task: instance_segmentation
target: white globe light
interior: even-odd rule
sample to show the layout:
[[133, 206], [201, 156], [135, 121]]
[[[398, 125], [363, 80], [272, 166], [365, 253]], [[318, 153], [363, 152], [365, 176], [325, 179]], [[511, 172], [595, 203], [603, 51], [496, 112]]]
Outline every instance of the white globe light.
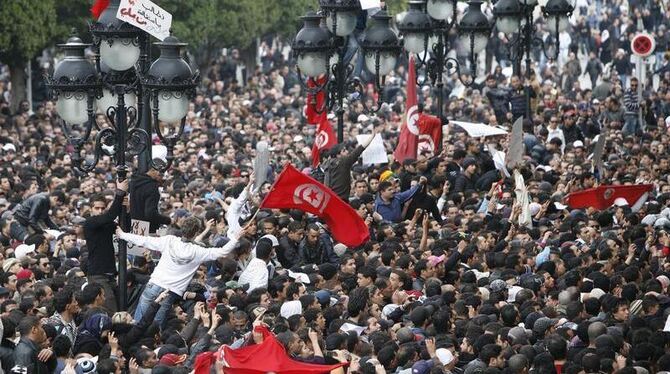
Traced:
[[556, 23], [558, 17], [558, 31], [559, 33], [567, 31], [569, 26], [569, 21], [568, 17], [562, 16], [553, 16], [548, 19], [549, 25], [549, 29], [551, 33], [555, 32], [556, 28]]
[[376, 53], [372, 52], [368, 52], [365, 56], [365, 62], [367, 70], [373, 73], [377, 73], [381, 76], [389, 74], [395, 67], [397, 58], [397, 56], [390, 52], [381, 52], [379, 60], [379, 72], [376, 71]]
[[519, 31], [520, 22], [518, 18], [512, 17], [499, 17], [496, 21], [496, 25], [498, 30], [506, 34], [510, 34]]
[[110, 68], [116, 71], [124, 71], [133, 67], [138, 60], [140, 55], [140, 49], [138, 45], [134, 44], [132, 39], [119, 39], [113, 41], [111, 47], [108, 42], [104, 40], [100, 43], [100, 57], [102, 62]]
[[[111, 91], [106, 88], [102, 90], [102, 97], [97, 100], [97, 107], [99, 112], [105, 115], [109, 107], [116, 107], [118, 100], [117, 96], [113, 95]], [[136, 97], [135, 93], [129, 92], [124, 95], [124, 101], [127, 108], [132, 107], [137, 107], [136, 102]]]
[[357, 13], [354, 11], [348, 11], [344, 12], [336, 12], [336, 25], [333, 24], [333, 19], [332, 15], [326, 16], [326, 23], [327, 27], [330, 32], [339, 36], [346, 36], [351, 34], [354, 30], [356, 26], [357, 22]]
[[[477, 54], [485, 49], [488, 41], [488, 37], [480, 34], [475, 34], [474, 39], [474, 44], [472, 50], [473, 54]], [[471, 44], [470, 34], [464, 34], [458, 38], [460, 38], [461, 47], [464, 53], [469, 54], [471, 50]]]
[[453, 3], [449, 0], [428, 0], [427, 5], [427, 12], [430, 17], [437, 20], [445, 20], [453, 17], [454, 8]]
[[425, 39], [425, 35], [421, 33], [408, 33], [404, 35], [404, 48], [409, 52], [413, 53], [418, 54], [424, 51], [426, 46]]
[[73, 124], [83, 124], [88, 121], [87, 102], [86, 94], [82, 93], [75, 93], [68, 97], [63, 94], [60, 95], [56, 103], [56, 109], [61, 118], [68, 123]]
[[308, 52], [300, 55], [297, 60], [297, 64], [301, 71], [303, 73], [310, 77], [318, 77], [326, 73], [326, 62], [325, 55], [320, 52]]
[[182, 93], [167, 91], [162, 91], [158, 93], [158, 119], [163, 122], [170, 123], [176, 123], [182, 120], [188, 112], [189, 101], [187, 96]]

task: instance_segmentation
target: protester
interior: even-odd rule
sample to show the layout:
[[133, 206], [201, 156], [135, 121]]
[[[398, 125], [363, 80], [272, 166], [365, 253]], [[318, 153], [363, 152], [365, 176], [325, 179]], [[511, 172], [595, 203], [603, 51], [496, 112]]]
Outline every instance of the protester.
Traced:
[[[407, 79], [407, 58], [402, 55], [379, 93], [372, 85], [344, 100], [344, 143], [315, 145], [324, 125], [336, 129], [334, 113], [324, 113], [318, 124], [307, 124], [309, 102], [285, 40], [270, 35], [259, 37], [260, 67], [246, 66], [239, 50], [214, 54], [185, 118], [184, 134], [175, 149], [170, 171], [139, 173], [135, 158], [128, 163], [129, 181], [116, 181], [115, 158], [102, 154], [96, 168], [88, 174], [72, 168], [72, 149], [53, 101], [35, 99], [11, 113], [9, 76], [0, 64], [0, 336], [0, 366], [4, 373], [219, 373], [223, 372], [450, 373], [622, 374], [670, 372], [670, 71], [667, 53], [668, 2], [578, 1], [567, 32], [562, 34], [558, 61], [550, 60], [533, 44], [530, 80], [516, 74], [505, 47], [514, 42], [496, 34], [489, 42], [474, 84], [466, 88], [454, 74], [444, 74], [444, 118], [438, 118], [437, 87], [431, 87], [423, 69], [416, 69], [417, 79]], [[407, 126], [408, 87], [415, 84], [420, 121], [444, 131], [416, 135], [416, 151], [397, 163], [392, 155], [402, 140], [400, 126]], [[643, 80], [636, 78], [629, 48], [638, 20], [658, 37], [654, 65]], [[120, 239], [139, 248], [129, 258], [125, 284], [119, 284], [116, 243]], [[459, 123], [476, 123], [506, 135], [471, 135]], [[263, 141], [267, 146], [269, 165], [260, 172], [256, 160]], [[545, 20], [534, 23], [547, 46], [554, 43]], [[373, 139], [358, 144], [356, 135], [382, 135], [384, 150], [375, 149]], [[149, 222], [149, 233], [132, 232], [131, 219]], [[126, 286], [128, 310], [120, 311], [116, 294]], [[100, 107], [95, 119], [100, 129], [111, 125]], [[370, 152], [389, 154], [389, 162], [369, 162]], [[283, 170], [296, 170], [291, 179], [277, 182]], [[521, 138], [511, 134], [516, 119], [521, 119]], [[371, 75], [357, 66], [363, 82], [371, 82]]]

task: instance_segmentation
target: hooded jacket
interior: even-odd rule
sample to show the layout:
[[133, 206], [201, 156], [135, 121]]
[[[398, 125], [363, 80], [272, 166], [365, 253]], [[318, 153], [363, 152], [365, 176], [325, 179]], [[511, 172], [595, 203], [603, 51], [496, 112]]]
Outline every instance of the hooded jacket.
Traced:
[[130, 183], [130, 215], [132, 219], [146, 221], [150, 223], [150, 232], [154, 233], [161, 224], [169, 225], [172, 221], [169, 217], [161, 214], [158, 209], [158, 204], [160, 200], [159, 186], [157, 181], [150, 177], [144, 174], [138, 174], [133, 176]]

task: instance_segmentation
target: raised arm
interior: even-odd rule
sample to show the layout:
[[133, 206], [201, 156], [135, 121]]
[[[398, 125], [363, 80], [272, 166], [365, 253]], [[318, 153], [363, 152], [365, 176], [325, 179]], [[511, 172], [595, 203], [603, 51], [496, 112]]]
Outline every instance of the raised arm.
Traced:
[[134, 244], [148, 249], [157, 251], [162, 252], [169, 244], [170, 240], [176, 237], [168, 235], [169, 236], [155, 237], [143, 236], [127, 233], [126, 233], [119, 227], [117, 227], [116, 232], [117, 237], [121, 239]]

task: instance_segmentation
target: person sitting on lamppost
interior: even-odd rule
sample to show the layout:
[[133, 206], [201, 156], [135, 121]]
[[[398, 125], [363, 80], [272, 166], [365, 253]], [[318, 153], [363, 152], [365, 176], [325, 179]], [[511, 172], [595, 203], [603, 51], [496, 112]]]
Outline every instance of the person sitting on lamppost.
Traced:
[[133, 176], [130, 185], [130, 215], [132, 219], [140, 220], [149, 222], [150, 226], [149, 232], [154, 234], [160, 225], [169, 225], [172, 221], [169, 217], [160, 213], [158, 209], [158, 205], [160, 200], [159, 185], [163, 182], [162, 173], [155, 169], [151, 169], [145, 174], [137, 174]]

